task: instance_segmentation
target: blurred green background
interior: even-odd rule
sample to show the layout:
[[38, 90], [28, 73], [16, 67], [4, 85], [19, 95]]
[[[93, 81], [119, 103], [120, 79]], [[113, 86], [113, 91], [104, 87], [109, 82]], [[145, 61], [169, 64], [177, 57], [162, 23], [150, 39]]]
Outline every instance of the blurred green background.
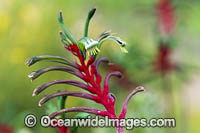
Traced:
[[[82, 38], [85, 19], [90, 8], [96, 6], [97, 11], [91, 22], [89, 29], [89, 36], [95, 39], [100, 33], [106, 30], [111, 30], [127, 42], [128, 54], [123, 54], [117, 46], [111, 42], [106, 42], [102, 48], [99, 56], [105, 56], [114, 63], [122, 67], [126, 74], [130, 84], [129, 86], [117, 84], [121, 80], [110, 80], [111, 84], [111, 91], [116, 94], [117, 98], [116, 109], [119, 114], [124, 100], [130, 91], [137, 85], [145, 85], [146, 91], [133, 97], [129, 104], [127, 117], [150, 118], [157, 118], [164, 117], [165, 100], [167, 100], [160, 76], [152, 70], [152, 63], [157, 53], [159, 33], [156, 29], [157, 27], [157, 17], [155, 11], [157, 0], [109, 0], [105, 1], [99, 0], [36, 0], [32, 1], [24, 0], [0, 0], [0, 59], [1, 63], [0, 82], [1, 87], [0, 100], [0, 125], [8, 125], [15, 133], [29, 133], [42, 132], [57, 133], [56, 129], [50, 128], [42, 128], [38, 123], [36, 127], [31, 129], [24, 126], [24, 118], [28, 113], [35, 114], [38, 118], [45, 114], [45, 107], [40, 108], [37, 105], [43, 94], [36, 97], [32, 97], [32, 92], [35, 87], [43, 83], [54, 80], [72, 78], [69, 74], [58, 72], [52, 72], [44, 75], [35, 81], [31, 83], [27, 76], [31, 71], [39, 69], [46, 66], [53, 65], [52, 63], [39, 63], [28, 69], [24, 63], [26, 59], [33, 56], [46, 54], [63, 56], [71, 58], [71, 54], [64, 49], [59, 38], [59, 32], [60, 28], [57, 21], [57, 12], [62, 9], [65, 23], [77, 40]], [[200, 132], [199, 122], [200, 120], [200, 106], [199, 99], [200, 89], [199, 85], [200, 81], [199, 61], [200, 55], [200, 20], [200, 1], [196, 0], [189, 1], [185, 0], [173, 0], [175, 10], [177, 25], [173, 36], [174, 44], [172, 56], [173, 61], [180, 65], [182, 71], [170, 73], [169, 77], [174, 101], [174, 111], [170, 116], [176, 118], [178, 126], [174, 129], [168, 129], [171, 132], [181, 133], [186, 132], [195, 133]], [[86, 100], [81, 100], [77, 98], [69, 98], [67, 102], [67, 107], [78, 106], [93, 106], [101, 108], [102, 107]], [[138, 128], [125, 132], [150, 133], [163, 133], [166, 129], [162, 128]], [[103, 128], [96, 128], [82, 129], [78, 131], [97, 132], [115, 132], [115, 129]], [[54, 92], [58, 89], [70, 89], [72, 86], [57, 85], [48, 89], [46, 93]], [[101, 67], [101, 71], [104, 76], [109, 71]]]

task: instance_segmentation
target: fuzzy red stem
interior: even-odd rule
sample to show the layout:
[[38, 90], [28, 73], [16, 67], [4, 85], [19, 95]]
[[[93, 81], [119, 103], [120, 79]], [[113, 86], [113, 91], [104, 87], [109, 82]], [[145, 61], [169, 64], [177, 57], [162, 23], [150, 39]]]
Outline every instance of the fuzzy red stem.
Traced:
[[[108, 95], [103, 95], [103, 92], [101, 90], [101, 84], [100, 86], [101, 81], [101, 77], [99, 73], [97, 72], [96, 67], [92, 64], [94, 63], [94, 59], [91, 55], [90, 58], [85, 64], [85, 60], [82, 56], [77, 45], [73, 44], [66, 48], [70, 51], [79, 59], [80, 63], [81, 64], [76, 63], [77, 66], [80, 72], [83, 77], [84, 81], [88, 83], [89, 92], [98, 96], [94, 96], [95, 101], [98, 103], [103, 105], [110, 114], [112, 114], [113, 115], [109, 117], [116, 118], [115, 110], [114, 107], [114, 103], [113, 105], [109, 105]], [[95, 78], [96, 76], [96, 80], [95, 82]]]

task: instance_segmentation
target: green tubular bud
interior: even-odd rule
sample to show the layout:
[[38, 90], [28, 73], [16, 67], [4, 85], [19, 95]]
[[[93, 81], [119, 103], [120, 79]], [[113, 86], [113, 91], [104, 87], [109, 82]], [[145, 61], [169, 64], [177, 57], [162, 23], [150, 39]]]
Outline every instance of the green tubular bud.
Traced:
[[65, 36], [65, 34], [61, 31], [59, 32], [61, 39], [61, 41], [65, 44], [69, 45], [73, 43]]
[[67, 39], [67, 38], [63, 33], [62, 31], [59, 32], [61, 39]]
[[92, 8], [89, 12], [86, 20], [84, 31], [84, 37], [87, 37], [88, 35], [88, 33], [89, 23], [94, 14], [95, 14], [96, 8]]
[[62, 12], [60, 11], [58, 15], [58, 21], [66, 36], [73, 44], [77, 44], [76, 40], [74, 38], [70, 32], [66, 27], [64, 24], [63, 17], [62, 16]]
[[69, 46], [70, 44], [68, 41], [61, 39], [61, 41], [64, 45]]
[[65, 35], [62, 31], [59, 32], [61, 38], [61, 42], [65, 45], [68, 46], [72, 44], [72, 43]]

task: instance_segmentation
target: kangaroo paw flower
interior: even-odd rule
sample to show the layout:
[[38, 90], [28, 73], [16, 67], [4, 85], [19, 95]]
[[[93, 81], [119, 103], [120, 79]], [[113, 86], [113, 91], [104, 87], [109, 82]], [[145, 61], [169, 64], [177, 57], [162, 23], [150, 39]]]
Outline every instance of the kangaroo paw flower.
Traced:
[[[121, 79], [122, 75], [120, 72], [112, 72], [108, 73], [104, 79], [104, 83], [102, 86], [102, 76], [98, 70], [100, 62], [109, 63], [109, 61], [106, 57], [96, 58], [104, 41], [108, 40], [112, 40], [119, 44], [121, 49], [125, 53], [129, 52], [125, 49], [126, 43], [122, 41], [119, 37], [115, 37], [110, 31], [106, 31], [99, 35], [96, 40], [91, 39], [88, 35], [88, 29], [91, 18], [95, 15], [96, 8], [92, 8], [89, 12], [86, 20], [84, 32], [84, 36], [78, 41], [75, 40], [71, 33], [64, 24], [63, 16], [61, 11], [59, 12], [58, 17], [58, 21], [63, 31], [59, 31], [61, 41], [64, 45], [65, 49], [72, 53], [72, 55], [76, 57], [78, 61], [74, 62], [66, 58], [58, 56], [47, 55], [35, 56], [27, 60], [26, 63], [29, 66], [41, 61], [45, 61], [58, 63], [63, 64], [68, 66], [52, 66], [40, 69], [41, 70], [34, 71], [29, 74], [29, 78], [33, 80], [48, 72], [53, 71], [60, 71], [64, 72], [69, 73], [83, 80], [84, 81], [68, 80], [57, 80], [43, 84], [35, 88], [32, 95], [35, 96], [41, 93], [46, 89], [54, 85], [61, 84], [65, 84], [74, 86], [82, 89], [87, 92], [75, 91], [66, 91], [58, 92], [45, 96], [40, 100], [38, 105], [41, 106], [47, 102], [47, 105], [51, 108], [51, 112], [48, 112], [50, 119], [61, 115], [61, 118], [66, 118], [66, 113], [73, 112], [81, 112], [93, 114], [98, 115], [103, 117], [107, 116], [110, 118], [116, 118], [120, 119], [125, 117], [127, 110], [127, 105], [132, 96], [139, 92], [145, 89], [142, 87], [138, 87], [129, 94], [124, 102], [121, 113], [120, 112], [119, 118], [116, 114], [115, 111], [116, 96], [112, 93], [110, 93], [108, 80], [109, 80], [111, 76], [115, 76]], [[69, 96], [77, 97], [93, 101], [103, 106], [106, 110], [101, 110], [93, 108], [87, 107], [79, 107], [65, 108], [66, 97]], [[57, 107], [53, 106], [49, 101], [55, 98], [58, 99]], [[68, 127], [57, 127], [61, 133], [68, 132]], [[122, 133], [124, 132], [123, 128], [116, 126], [118, 133]]]

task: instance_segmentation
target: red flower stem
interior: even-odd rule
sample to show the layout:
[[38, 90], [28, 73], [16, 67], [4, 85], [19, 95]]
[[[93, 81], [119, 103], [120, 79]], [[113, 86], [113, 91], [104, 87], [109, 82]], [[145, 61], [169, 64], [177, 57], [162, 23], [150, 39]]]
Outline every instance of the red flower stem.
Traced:
[[[100, 76], [97, 72], [96, 67], [93, 67], [91, 64], [95, 63], [94, 62], [93, 56], [92, 58], [91, 56], [87, 63], [87, 65], [86, 66], [85, 60], [82, 56], [79, 50], [78, 48], [77, 50], [77, 46], [73, 45], [72, 47], [73, 47], [72, 49], [70, 48], [67, 49], [74, 52], [72, 52], [79, 60], [80, 64], [76, 63], [78, 68], [79, 68], [79, 72], [83, 75], [84, 75], [85, 79], [84, 77], [85, 82], [86, 82], [91, 85], [90, 88], [92, 89], [91, 92], [92, 93], [96, 95], [97, 95], [98, 103], [102, 104], [104, 106], [108, 113], [113, 114], [110, 116], [109, 114], [109, 117], [113, 118], [117, 118], [115, 112], [114, 105], [109, 105], [108, 95], [104, 95], [101, 89], [101, 85], [99, 84], [102, 82], [95, 82], [95, 80], [94, 76]], [[89, 70], [89, 68], [91, 70], [91, 74]]]

